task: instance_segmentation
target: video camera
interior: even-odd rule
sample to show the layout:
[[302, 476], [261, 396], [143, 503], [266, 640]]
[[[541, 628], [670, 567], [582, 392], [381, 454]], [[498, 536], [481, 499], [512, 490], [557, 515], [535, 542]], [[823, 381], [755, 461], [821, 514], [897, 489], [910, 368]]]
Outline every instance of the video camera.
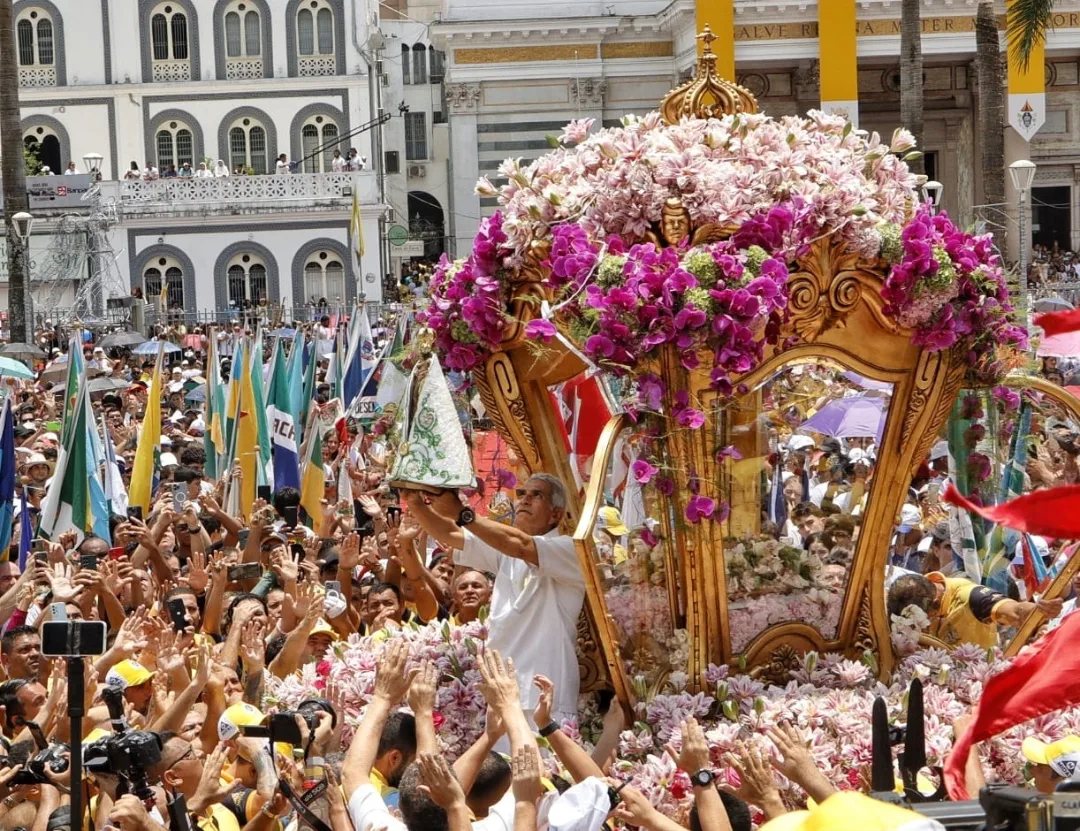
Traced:
[[84, 751], [84, 766], [89, 773], [106, 773], [116, 775], [131, 782], [145, 777], [146, 769], [160, 762], [162, 748], [159, 736], [153, 732], [128, 730], [122, 733], [114, 733], [85, 746]]

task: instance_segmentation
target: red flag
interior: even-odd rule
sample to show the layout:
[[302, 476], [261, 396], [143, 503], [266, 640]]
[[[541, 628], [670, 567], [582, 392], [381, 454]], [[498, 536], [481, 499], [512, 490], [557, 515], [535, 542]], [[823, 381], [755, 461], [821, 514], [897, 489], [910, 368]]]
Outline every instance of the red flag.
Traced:
[[1068, 614], [1060, 625], [1014, 659], [1009, 667], [988, 680], [974, 712], [974, 718], [968, 730], [958, 738], [948, 758], [943, 774], [950, 797], [955, 800], [969, 799], [964, 780], [964, 770], [971, 747], [1025, 721], [1080, 703], [1080, 651], [1074, 646], [1080, 634], [1080, 614]]
[[602, 432], [612, 415], [611, 409], [600, 385], [600, 377], [580, 375], [562, 385], [559, 395], [563, 406], [566, 441], [572, 467], [580, 486], [588, 477], [592, 460]]
[[995, 523], [1027, 533], [1058, 539], [1080, 539], [1080, 485], [1069, 485], [1037, 490], [996, 506], [981, 507], [974, 504], [958, 492], [950, 482], [941, 497], [947, 502], [979, 515]]
[[1027, 598], [1032, 598], [1039, 590], [1041, 582], [1037, 573], [1034, 557], [1038, 555], [1031, 550], [1030, 537], [1026, 533], [1020, 537], [1020, 543], [1022, 558], [1022, 565], [1019, 576], [1023, 581], [1027, 594]]
[[1034, 324], [1042, 328], [1047, 336], [1080, 330], [1080, 309], [1070, 309], [1062, 311], [1043, 313], [1035, 316], [1033, 320]]

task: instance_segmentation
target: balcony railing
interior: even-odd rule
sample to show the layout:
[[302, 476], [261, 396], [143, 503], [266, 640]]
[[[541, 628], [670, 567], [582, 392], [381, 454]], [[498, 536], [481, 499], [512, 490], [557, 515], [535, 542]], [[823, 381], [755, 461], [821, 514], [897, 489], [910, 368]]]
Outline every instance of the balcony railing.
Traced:
[[168, 82], [191, 81], [191, 60], [153, 60], [152, 73], [154, 82]]
[[263, 77], [263, 62], [261, 58], [256, 57], [254, 58], [229, 58], [226, 62], [226, 78], [229, 80], [237, 80], [258, 79]]
[[19, 68], [19, 83], [20, 87], [49, 87], [56, 86], [57, 80], [57, 75], [55, 66], [23, 66]]
[[332, 55], [300, 56], [298, 62], [298, 74], [305, 77], [316, 76], [332, 76], [336, 74], [336, 56]]
[[377, 182], [374, 172], [354, 173], [294, 174], [288, 175], [234, 176], [214, 178], [173, 178], [150, 181], [119, 181], [120, 201], [126, 211], [160, 211], [167, 210], [188, 211], [243, 208], [290, 209], [306, 205], [339, 208], [351, 203], [353, 187], [357, 188], [360, 202], [374, 205], [377, 201]]

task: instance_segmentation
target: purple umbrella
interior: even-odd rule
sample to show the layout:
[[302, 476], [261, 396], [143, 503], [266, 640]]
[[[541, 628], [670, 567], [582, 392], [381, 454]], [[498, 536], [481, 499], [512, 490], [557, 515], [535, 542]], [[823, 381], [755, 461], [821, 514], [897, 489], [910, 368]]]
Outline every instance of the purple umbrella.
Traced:
[[843, 377], [864, 389], [874, 391], [881, 391], [891, 394], [893, 388], [893, 384], [889, 382], [883, 382], [868, 378], [854, 371], [847, 371], [843, 373]]
[[836, 438], [865, 437], [873, 437], [880, 442], [886, 420], [885, 397], [853, 396], [827, 402], [821, 409], [800, 426], [799, 431], [812, 431]]

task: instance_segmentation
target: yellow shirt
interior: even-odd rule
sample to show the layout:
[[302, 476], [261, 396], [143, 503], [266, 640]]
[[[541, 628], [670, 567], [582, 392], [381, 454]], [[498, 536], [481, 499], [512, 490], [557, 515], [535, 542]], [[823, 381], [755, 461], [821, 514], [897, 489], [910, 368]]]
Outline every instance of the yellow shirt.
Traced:
[[[997, 628], [992, 619], [992, 610], [1000, 603], [1007, 599], [980, 585], [963, 578], [946, 577], [939, 572], [931, 572], [925, 575], [931, 582], [944, 587], [944, 593], [940, 602], [939, 613], [931, 625], [930, 634], [940, 639], [950, 646], [965, 642], [987, 647], [994, 646], [999, 642]], [[981, 620], [973, 609], [973, 601], [982, 609], [987, 620]]]
[[201, 831], [240, 831], [240, 827], [236, 818], [228, 808], [221, 804], [215, 804], [211, 806], [209, 816], [202, 816], [198, 818], [197, 823]]
[[[377, 769], [372, 768], [369, 777], [369, 781], [375, 788], [386, 803], [389, 797], [396, 797], [397, 789], [390, 786], [387, 781]], [[392, 800], [396, 805], [396, 798]]]

